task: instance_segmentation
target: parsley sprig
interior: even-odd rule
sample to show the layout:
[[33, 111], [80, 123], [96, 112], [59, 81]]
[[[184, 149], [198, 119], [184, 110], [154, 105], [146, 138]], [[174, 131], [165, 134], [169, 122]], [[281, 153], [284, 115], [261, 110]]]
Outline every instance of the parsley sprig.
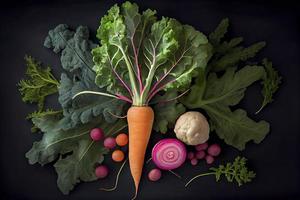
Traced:
[[215, 175], [217, 183], [221, 179], [222, 175], [226, 178], [228, 182], [235, 182], [240, 186], [244, 184], [252, 181], [256, 174], [252, 171], [248, 170], [247, 165], [246, 167], [247, 161], [247, 159], [243, 157], [236, 157], [233, 163], [228, 163], [225, 165], [219, 165], [219, 167], [217, 168], [213, 168], [215, 167], [210, 168], [210, 172], [200, 174], [196, 176], [191, 179], [186, 183], [185, 187], [187, 187], [191, 182], [200, 177], [211, 175]]

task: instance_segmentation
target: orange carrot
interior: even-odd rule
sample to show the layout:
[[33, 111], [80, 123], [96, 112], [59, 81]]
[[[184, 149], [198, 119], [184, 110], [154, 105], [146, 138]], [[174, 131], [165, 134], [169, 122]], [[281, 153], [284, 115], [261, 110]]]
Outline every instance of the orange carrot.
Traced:
[[141, 177], [144, 161], [146, 149], [148, 144], [152, 129], [154, 118], [154, 113], [151, 107], [145, 106], [137, 107], [139, 106], [134, 106], [128, 109], [127, 116], [129, 132], [129, 161], [131, 174], [133, 178], [135, 186], [135, 195], [137, 195], [139, 184]]

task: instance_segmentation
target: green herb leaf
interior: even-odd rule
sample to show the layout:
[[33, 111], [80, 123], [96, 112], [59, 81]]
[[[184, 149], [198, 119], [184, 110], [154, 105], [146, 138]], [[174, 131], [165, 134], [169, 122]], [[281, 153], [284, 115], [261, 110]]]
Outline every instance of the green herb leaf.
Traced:
[[247, 116], [245, 111], [241, 109], [237, 109], [236, 111], [232, 112], [229, 106], [237, 105], [244, 96], [245, 89], [254, 82], [261, 79], [264, 74], [264, 68], [259, 66], [246, 66], [238, 71], [234, 68], [228, 68], [223, 76], [222, 75], [219, 79], [215, 73], [210, 73], [206, 81], [201, 76], [196, 80], [196, 84], [192, 86], [191, 91], [181, 102], [190, 109], [201, 108], [206, 111], [210, 118], [211, 129], [216, 131], [219, 137], [224, 140], [227, 144], [231, 145], [241, 150], [245, 149], [245, 144], [252, 139], [256, 143], [261, 142], [269, 131], [269, 125], [266, 121], [255, 122], [249, 118]]
[[241, 61], [245, 61], [255, 56], [266, 44], [265, 42], [258, 42], [246, 48], [240, 46], [234, 47], [229, 50], [227, 48], [226, 54], [222, 56], [221, 55], [219, 59], [214, 60], [210, 63], [211, 67], [212, 70], [218, 72], [218, 71], [222, 71], [226, 69], [228, 67], [236, 66], [237, 63]]
[[228, 41], [222, 41], [228, 29], [229, 23], [228, 18], [224, 18], [220, 23], [215, 30], [209, 36], [209, 42], [213, 45], [213, 49], [214, 53], [213, 57], [209, 63], [208, 69], [217, 72], [226, 70], [226, 68], [231, 67], [237, 66], [240, 61], [245, 61], [255, 56], [266, 44], [265, 42], [259, 42], [252, 45], [246, 48], [242, 46], [238, 46], [244, 39], [241, 37], [234, 38]]
[[271, 62], [264, 58], [263, 63], [266, 73], [261, 83], [263, 85], [262, 94], [264, 98], [262, 104], [260, 108], [256, 113], [256, 114], [260, 112], [265, 106], [273, 101], [273, 96], [275, 92], [279, 89], [279, 85], [281, 82], [282, 77], [278, 74], [278, 73], [272, 66], [272, 62]]
[[210, 168], [211, 171], [215, 172], [217, 182], [219, 181], [222, 175], [224, 175], [229, 183], [234, 181], [240, 186], [246, 183], [251, 182], [254, 177], [255, 179], [256, 174], [252, 171], [248, 170], [247, 166], [246, 165], [247, 159], [243, 157], [236, 157], [233, 163], [227, 163], [226, 166], [221, 165], [217, 168]]
[[80, 180], [85, 181], [92, 181], [97, 179], [94, 173], [95, 165], [103, 161], [103, 154], [107, 154], [107, 150], [103, 148], [102, 143], [96, 143], [91, 140], [89, 136], [90, 130], [95, 127], [100, 127], [103, 129], [106, 136], [110, 136], [120, 131], [127, 126], [125, 120], [119, 120], [113, 124], [108, 124], [99, 117], [95, 118], [87, 124], [75, 127], [66, 131], [61, 129], [61, 123], [64, 123], [60, 119], [52, 115], [48, 115], [41, 117], [32, 119], [34, 124], [44, 133], [41, 141], [35, 142], [30, 150], [26, 154], [30, 164], [40, 163], [42, 165], [55, 161], [59, 156], [59, 160], [54, 164], [58, 175], [58, 186], [64, 194], [68, 194], [73, 188]]
[[225, 35], [227, 32], [229, 24], [229, 20], [228, 18], [224, 18], [219, 24], [213, 32], [209, 34], [209, 40], [213, 46], [215, 46], [219, 45], [221, 40]]
[[28, 56], [25, 56], [25, 59], [27, 67], [26, 75], [28, 76], [28, 79], [24, 79], [19, 82], [18, 84], [19, 90], [22, 96], [22, 100], [25, 102], [33, 103], [37, 103], [38, 105], [38, 111], [39, 111], [43, 110], [45, 98], [49, 95], [56, 93], [58, 89], [59, 83], [55, 78], [51, 72], [51, 71], [50, 67], [44, 68], [42, 68], [41, 63], [36, 61], [32, 57]]
[[226, 176], [225, 177], [228, 182], [235, 182], [240, 186], [241, 186], [246, 183], [251, 182], [253, 178], [255, 178], [256, 174], [252, 171], [248, 169], [249, 168], [245, 165], [247, 164], [247, 159], [243, 157], [236, 157], [233, 163], [228, 162], [225, 166], [223, 165], [218, 165], [220, 166], [216, 168], [214, 167], [210, 168], [210, 171], [206, 173], [202, 173], [197, 175], [188, 181], [185, 186], [186, 187], [192, 182], [196, 179], [200, 177], [212, 175], [215, 175], [216, 181], [216, 183], [220, 181], [222, 176]]

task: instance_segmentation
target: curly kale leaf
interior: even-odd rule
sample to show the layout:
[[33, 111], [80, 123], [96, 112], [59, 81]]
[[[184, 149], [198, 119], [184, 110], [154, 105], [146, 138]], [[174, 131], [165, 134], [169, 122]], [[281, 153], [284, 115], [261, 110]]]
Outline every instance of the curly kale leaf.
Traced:
[[29, 56], [25, 56], [25, 59], [27, 67], [26, 74], [28, 78], [26, 79], [22, 79], [18, 84], [18, 88], [21, 94], [23, 102], [36, 103], [38, 104], [38, 111], [42, 111], [44, 107], [45, 96], [46, 97], [57, 92], [58, 90], [59, 83], [51, 72], [51, 71], [50, 67], [44, 68], [40, 65], [42, 64]]
[[116, 115], [121, 115], [124, 109], [124, 103], [120, 101], [99, 96], [87, 95], [80, 96], [73, 100], [72, 97], [79, 92], [87, 90], [102, 92], [105, 90], [99, 88], [95, 83], [95, 72], [91, 69], [93, 66], [91, 51], [96, 45], [89, 40], [89, 31], [87, 27], [81, 26], [78, 27], [75, 32], [69, 29], [67, 25], [62, 24], [50, 31], [44, 43], [47, 48], [52, 48], [55, 53], [61, 52], [61, 62], [64, 69], [68, 71], [72, 75], [71, 79], [66, 73], [62, 73], [60, 82], [59, 93], [59, 101], [63, 109], [64, 117], [63, 129], [69, 129], [81, 124], [87, 123], [95, 117], [102, 115], [107, 122], [114, 122], [117, 120], [108, 113], [112, 113]]
[[44, 133], [42, 138], [40, 141], [34, 142], [32, 147], [26, 154], [30, 164], [38, 163], [42, 165], [55, 161], [54, 166], [58, 175], [57, 183], [59, 188], [64, 194], [68, 194], [79, 181], [92, 181], [96, 180], [95, 172], [95, 166], [103, 161], [103, 155], [109, 152], [103, 147], [103, 143], [95, 142], [90, 139], [89, 134], [90, 130], [95, 127], [100, 127], [104, 130], [105, 136], [111, 136], [125, 128], [127, 126], [125, 120], [119, 120], [113, 124], [109, 124], [102, 120], [101, 117], [95, 118], [86, 124], [75, 127], [66, 131], [61, 129], [61, 119], [56, 116], [50, 115], [33, 118], [33, 123]]
[[263, 63], [266, 72], [261, 83], [263, 85], [262, 94], [264, 98], [262, 104], [260, 108], [256, 113], [256, 114], [260, 112], [265, 106], [273, 101], [273, 96], [275, 92], [279, 89], [279, 85], [281, 82], [282, 77], [278, 74], [278, 73], [272, 66], [272, 62], [271, 62], [264, 58]]
[[264, 74], [264, 68], [260, 66], [246, 66], [237, 71], [236, 68], [227, 68], [225, 74], [219, 78], [217, 77], [216, 73], [210, 73], [206, 81], [203, 77], [199, 77], [196, 81], [196, 84], [192, 86], [191, 91], [181, 102], [190, 109], [200, 108], [204, 109], [210, 117], [210, 122], [212, 130], [215, 130], [218, 136], [228, 144], [235, 147], [240, 150], [244, 149], [247, 142], [252, 140], [256, 143], [260, 143], [269, 131], [269, 124], [264, 121], [256, 122], [247, 117], [246, 111], [239, 109], [231, 111], [230, 106], [237, 105], [244, 96], [246, 88], [254, 82], [260, 80]]

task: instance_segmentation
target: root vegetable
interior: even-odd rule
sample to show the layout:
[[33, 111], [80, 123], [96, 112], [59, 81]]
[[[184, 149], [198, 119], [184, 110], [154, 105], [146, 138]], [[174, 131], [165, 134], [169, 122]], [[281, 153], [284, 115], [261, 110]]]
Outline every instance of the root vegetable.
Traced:
[[107, 137], [104, 141], [104, 147], [109, 148], [107, 149], [112, 149], [116, 146], [116, 142], [114, 138], [112, 137]]
[[161, 177], [161, 170], [157, 169], [153, 169], [148, 173], [148, 177], [150, 181], [154, 181], [154, 182], [159, 180]]
[[206, 155], [205, 151], [201, 150], [203, 151], [198, 151], [195, 156], [197, 159], [203, 159]]
[[173, 139], [165, 139], [161, 140], [153, 147], [152, 152], [152, 159], [158, 168], [165, 170], [172, 170], [177, 168], [181, 166], [184, 162], [186, 158], [186, 149], [183, 143], [176, 139], [171, 138]]
[[92, 129], [90, 133], [90, 138], [91, 136], [92, 140], [97, 141], [102, 140], [104, 138], [104, 134], [102, 129], [100, 128], [96, 128]]
[[101, 179], [105, 178], [108, 174], [108, 169], [105, 165], [101, 165], [99, 166], [95, 169], [95, 173], [96, 177]]
[[174, 130], [175, 134], [176, 132], [176, 137], [188, 145], [196, 145], [204, 143], [209, 139], [209, 125], [204, 115], [203, 116], [200, 112], [190, 111], [191, 112], [187, 112], [180, 116], [176, 123]]
[[218, 156], [221, 152], [221, 147], [217, 144], [213, 144], [209, 146], [207, 151], [209, 155], [214, 156]]

